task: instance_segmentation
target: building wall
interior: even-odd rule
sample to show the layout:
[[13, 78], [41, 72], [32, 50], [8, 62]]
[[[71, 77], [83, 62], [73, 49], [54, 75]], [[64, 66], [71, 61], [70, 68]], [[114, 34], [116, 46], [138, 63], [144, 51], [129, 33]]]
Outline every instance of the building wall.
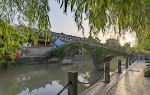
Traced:
[[61, 39], [61, 40], [66, 42], [70, 41], [74, 41], [81, 40], [81, 38], [79, 37], [74, 36], [70, 35], [67, 35], [63, 33], [58, 33], [52, 32], [51, 36], [52, 34], [52, 37], [53, 40]]
[[25, 47], [27, 48], [23, 48], [22, 51], [22, 57], [31, 57], [44, 56], [44, 54], [54, 48], [50, 47]]

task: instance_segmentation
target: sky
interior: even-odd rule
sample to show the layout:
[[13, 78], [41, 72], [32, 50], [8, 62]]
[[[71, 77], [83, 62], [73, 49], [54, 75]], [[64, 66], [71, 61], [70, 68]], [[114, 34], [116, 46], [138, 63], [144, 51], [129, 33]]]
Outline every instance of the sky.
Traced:
[[[62, 33], [62, 32], [66, 34], [74, 35], [76, 36], [83, 37], [81, 29], [79, 32], [78, 29], [74, 20], [73, 15], [73, 13], [72, 15], [69, 9], [67, 13], [68, 14], [63, 13], [63, 9], [60, 9], [60, 5], [55, 1], [57, 0], [49, 0], [50, 10], [49, 14], [51, 25], [51, 30], [54, 32]], [[87, 29], [85, 30], [86, 34], [85, 36], [88, 36], [88, 32], [86, 31], [89, 29]]]
[[[51, 25], [51, 31], [59, 33], [63, 33], [76, 36], [81, 37], [88, 37], [89, 36], [89, 32], [88, 21], [85, 21], [83, 22], [84, 26], [84, 36], [83, 35], [81, 30], [78, 30], [78, 29], [74, 20], [73, 14], [69, 11], [71, 10], [68, 10], [67, 14], [63, 13], [63, 9], [60, 9], [60, 5], [58, 4], [56, 0], [49, 0], [50, 11], [49, 14]], [[120, 41], [121, 45], [122, 45], [127, 42], [129, 42], [134, 43], [135, 42], [135, 38], [134, 35], [133, 35], [129, 32], [128, 31], [125, 35], [120, 38]], [[98, 36], [103, 44], [104, 42], [105, 44], [106, 39], [111, 38], [116, 38], [116, 35], [113, 33], [115, 32], [110, 29], [110, 30], [106, 32], [108, 32], [105, 36], [101, 33], [100, 32]]]

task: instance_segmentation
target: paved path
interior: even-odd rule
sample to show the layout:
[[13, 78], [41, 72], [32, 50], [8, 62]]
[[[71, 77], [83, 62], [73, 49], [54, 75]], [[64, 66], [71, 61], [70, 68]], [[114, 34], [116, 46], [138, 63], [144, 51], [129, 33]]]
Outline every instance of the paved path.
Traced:
[[129, 69], [125, 71], [121, 74], [117, 74], [112, 78], [110, 83], [108, 84], [102, 83], [104, 82], [98, 83], [94, 86], [83, 93], [80, 95], [150, 95], [150, 77], [148, 78], [144, 77], [143, 70], [146, 64], [145, 61], [138, 61], [134, 63]]

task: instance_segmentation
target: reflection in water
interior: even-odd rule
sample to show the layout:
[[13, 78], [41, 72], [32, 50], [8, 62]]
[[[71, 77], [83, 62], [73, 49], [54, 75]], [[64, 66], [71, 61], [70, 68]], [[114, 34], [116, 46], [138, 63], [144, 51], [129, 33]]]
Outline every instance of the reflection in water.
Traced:
[[[90, 76], [89, 72], [86, 72], [86, 73], [78, 75], [78, 80], [81, 82], [88, 83], [89, 81], [87, 80], [91, 77]], [[82, 84], [88, 87], [89, 86], [91, 85], [89, 84]]]
[[[28, 89], [30, 88], [28, 88], [24, 90], [20, 93], [17, 95], [56, 95], [58, 92], [59, 91], [64, 87], [60, 84], [59, 83], [58, 81], [52, 81], [52, 83], [50, 84], [46, 84], [46, 86], [35, 89], [31, 91]], [[68, 90], [64, 90], [64, 92], [60, 95], [66, 95], [67, 91]]]
[[18, 82], [30, 80], [30, 76], [28, 76], [25, 74], [21, 74], [17, 79]]
[[[90, 58], [85, 58], [87, 59], [78, 60], [74, 61], [74, 63], [73, 65], [69, 65], [63, 66], [65, 65], [50, 64], [46, 64], [28, 65], [15, 66], [11, 66], [6, 70], [0, 70], [0, 95], [55, 95], [67, 84], [68, 80], [68, 71], [78, 71], [79, 76], [78, 77], [79, 81], [84, 82], [89, 82], [93, 81], [103, 74], [103, 72], [99, 72], [93, 69], [94, 67]], [[86, 89], [90, 86], [88, 85], [86, 85], [78, 84], [78, 89], [79, 93]], [[60, 95], [67, 95], [67, 88], [66, 90]]]

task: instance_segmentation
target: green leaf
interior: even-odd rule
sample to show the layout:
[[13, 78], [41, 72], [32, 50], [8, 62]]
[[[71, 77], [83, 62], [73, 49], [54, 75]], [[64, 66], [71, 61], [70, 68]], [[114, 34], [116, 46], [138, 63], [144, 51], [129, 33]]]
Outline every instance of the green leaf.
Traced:
[[71, 11], [72, 11], [75, 4], [75, 0], [72, 0], [71, 3]]
[[85, 5], [85, 14], [87, 11], [89, 6], [89, 2], [86, 2]]
[[64, 7], [64, 12], [67, 12], [68, 2], [68, 0], [65, 0]]

